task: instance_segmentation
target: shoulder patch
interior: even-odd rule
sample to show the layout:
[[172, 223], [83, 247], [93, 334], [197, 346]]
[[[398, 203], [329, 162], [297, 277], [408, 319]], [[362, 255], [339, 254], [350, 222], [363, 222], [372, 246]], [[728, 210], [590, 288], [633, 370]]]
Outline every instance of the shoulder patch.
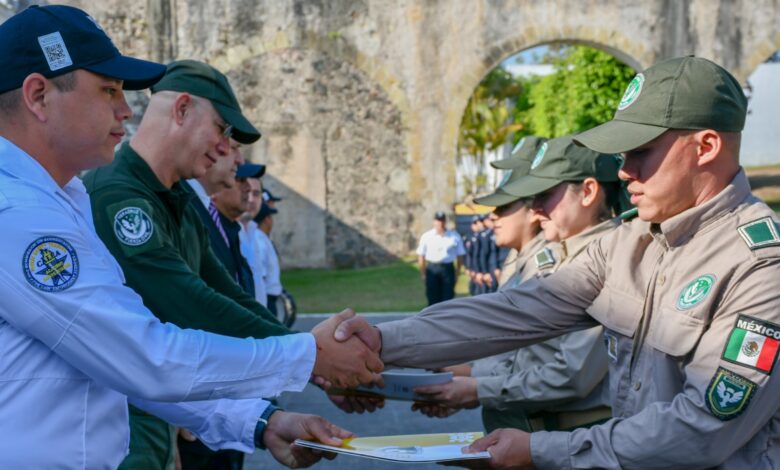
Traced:
[[114, 217], [114, 232], [118, 240], [122, 243], [132, 246], [136, 246], [144, 244], [152, 237], [154, 230], [154, 226], [149, 216], [141, 207], [129, 206], [117, 211]]
[[750, 249], [753, 250], [769, 246], [776, 246], [780, 245], [780, 236], [778, 233], [777, 226], [771, 216], [767, 216], [747, 223], [742, 225], [737, 228], [738, 232]]
[[744, 315], [739, 315], [730, 334], [722, 355], [723, 360], [737, 364], [770, 375], [776, 360], [780, 341], [780, 325]]
[[535, 255], [535, 260], [537, 268], [541, 269], [555, 265], [556, 261], [551, 248], [546, 247], [541, 250]]
[[22, 269], [28, 283], [39, 290], [50, 293], [63, 291], [71, 287], [79, 277], [79, 263], [77, 253], [70, 243], [62, 238], [54, 236], [48, 236], [36, 239], [26, 249], [22, 259]]
[[154, 249], [162, 246], [162, 237], [155, 225], [154, 216], [154, 211], [150, 203], [144, 199], [136, 198], [110, 205], [107, 209], [108, 221], [119, 246], [126, 256], [130, 256]]
[[756, 387], [755, 383], [739, 375], [721, 367], [716, 372], [707, 389], [705, 397], [705, 401], [709, 409], [715, 417], [723, 421], [730, 420], [740, 415], [747, 407], [752, 397]]

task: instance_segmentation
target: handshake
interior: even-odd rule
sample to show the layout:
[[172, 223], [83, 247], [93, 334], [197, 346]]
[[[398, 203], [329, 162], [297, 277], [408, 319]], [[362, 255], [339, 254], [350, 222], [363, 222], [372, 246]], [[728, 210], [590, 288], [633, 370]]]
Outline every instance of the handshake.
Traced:
[[363, 318], [356, 315], [352, 309], [347, 309], [314, 327], [312, 333], [316, 341], [317, 353], [313, 373], [315, 383], [324, 387], [353, 388], [362, 384], [367, 384], [381, 380], [379, 374], [385, 367], [379, 356], [381, 349], [381, 333]]

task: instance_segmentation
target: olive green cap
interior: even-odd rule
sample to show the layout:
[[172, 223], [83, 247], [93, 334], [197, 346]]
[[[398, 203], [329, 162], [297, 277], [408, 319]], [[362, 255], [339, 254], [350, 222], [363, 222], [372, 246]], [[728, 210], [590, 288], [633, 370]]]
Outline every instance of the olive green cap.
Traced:
[[[497, 207], [512, 203], [523, 198], [507, 193], [503, 188], [525, 176], [529, 173], [532, 161], [537, 152], [537, 149], [547, 140], [542, 138], [532, 137], [524, 137], [513, 149], [511, 158], [497, 161], [490, 164], [495, 168], [504, 169], [504, 174], [502, 179], [497, 186], [494, 192], [488, 195], [473, 199], [478, 204], [488, 206]], [[507, 162], [507, 166], [503, 168], [494, 163]]]
[[670, 129], [683, 129], [696, 130], [709, 129], [725, 132], [741, 132], [744, 126], [747, 110], [747, 100], [739, 83], [730, 73], [720, 66], [706, 59], [689, 56], [660, 62], [634, 77], [628, 86], [611, 121], [575, 136], [575, 143], [603, 153], [620, 153], [630, 151], [651, 141]]
[[509, 158], [494, 161], [489, 163], [493, 168], [505, 170], [512, 169], [521, 166], [529, 166], [531, 161], [539, 148], [548, 139], [535, 136], [527, 136], [522, 138], [514, 147], [511, 152]]
[[598, 181], [603, 183], [619, 181], [618, 173], [623, 161], [619, 155], [600, 153], [575, 144], [571, 135], [549, 140], [540, 147], [535, 156], [528, 174], [511, 182], [506, 184], [502, 187], [503, 191], [518, 198], [532, 197], [548, 190], [563, 182], [580, 182], [589, 177], [593, 177]]
[[186, 92], [210, 101], [218, 113], [233, 129], [231, 137], [238, 142], [244, 144], [252, 144], [261, 137], [260, 133], [242, 113], [239, 103], [226, 76], [213, 67], [202, 62], [191, 60], [182, 60], [169, 63], [166, 72], [161, 80], [151, 87], [152, 93], [167, 91]]

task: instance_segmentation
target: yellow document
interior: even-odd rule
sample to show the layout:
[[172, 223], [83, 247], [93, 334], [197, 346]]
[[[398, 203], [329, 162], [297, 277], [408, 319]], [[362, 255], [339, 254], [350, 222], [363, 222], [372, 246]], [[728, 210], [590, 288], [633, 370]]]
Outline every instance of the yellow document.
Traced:
[[296, 445], [337, 453], [362, 457], [396, 462], [421, 463], [441, 462], [457, 460], [478, 459], [489, 459], [491, 455], [487, 452], [469, 454], [463, 453], [462, 449], [483, 436], [483, 432], [467, 432], [463, 433], [451, 433], [408, 435], [387, 436], [346, 439], [341, 447], [334, 447], [311, 441], [299, 440], [294, 441]]

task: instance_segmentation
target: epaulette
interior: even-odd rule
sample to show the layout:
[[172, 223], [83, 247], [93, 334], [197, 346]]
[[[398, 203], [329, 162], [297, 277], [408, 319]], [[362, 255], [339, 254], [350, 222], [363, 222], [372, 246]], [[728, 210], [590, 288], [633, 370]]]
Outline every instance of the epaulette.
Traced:
[[545, 247], [535, 254], [535, 262], [538, 269], [541, 269], [555, 265], [556, 261], [551, 248]]
[[771, 216], [766, 216], [739, 226], [737, 230], [739, 234], [750, 249], [754, 250], [770, 246], [776, 246], [780, 245], [780, 237], [776, 223]]

